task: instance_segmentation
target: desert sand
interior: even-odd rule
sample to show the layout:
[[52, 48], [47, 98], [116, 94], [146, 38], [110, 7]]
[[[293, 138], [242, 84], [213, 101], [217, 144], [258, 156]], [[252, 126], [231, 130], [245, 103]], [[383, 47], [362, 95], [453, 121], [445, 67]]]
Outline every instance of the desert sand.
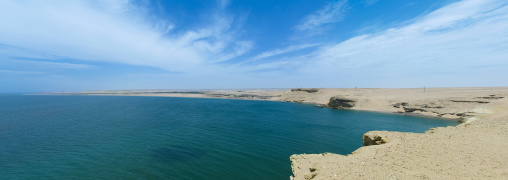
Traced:
[[290, 157], [293, 171], [292, 179], [508, 179], [508, 127], [508, 88], [432, 88], [424, 92], [416, 89], [407, 89], [391, 90], [387, 89], [365, 90], [360, 93], [343, 93], [338, 96], [342, 98], [350, 98], [356, 101], [352, 109], [413, 113], [450, 118], [458, 118], [463, 123], [456, 127], [434, 128], [422, 134], [380, 131], [367, 132], [362, 138], [365, 146], [347, 155], [330, 154], [332, 153], [294, 155]]
[[[303, 179], [508, 179], [508, 88], [504, 87], [497, 88], [435, 88], [395, 89], [268, 89], [232, 90], [195, 90], [191, 91], [177, 90], [109, 91], [90, 91], [78, 93], [64, 93], [78, 95], [111, 95], [134, 96], [158, 96], [243, 99], [281, 101], [316, 104], [320, 107], [337, 108], [430, 116], [463, 122], [455, 127], [430, 128], [426, 133], [409, 133], [378, 131], [366, 132], [362, 138], [365, 146], [347, 155], [342, 155], [330, 153], [293, 155], [290, 157], [293, 174], [290, 178], [298, 180]], [[339, 138], [336, 143], [341, 143]]]

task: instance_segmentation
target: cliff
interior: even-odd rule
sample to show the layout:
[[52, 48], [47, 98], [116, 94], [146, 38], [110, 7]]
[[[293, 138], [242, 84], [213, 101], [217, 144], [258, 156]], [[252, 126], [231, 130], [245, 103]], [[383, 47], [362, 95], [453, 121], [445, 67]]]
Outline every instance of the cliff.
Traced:
[[460, 179], [464, 178], [481, 179], [508, 179], [508, 141], [508, 108], [507, 89], [501, 88], [494, 92], [486, 89], [456, 89], [455, 93], [451, 90], [442, 90], [431, 95], [421, 95], [407, 96], [402, 94], [389, 96], [385, 94], [385, 98], [373, 97], [363, 93], [363, 96], [347, 95], [341, 95], [330, 98], [327, 106], [333, 108], [363, 109], [444, 117], [458, 119], [464, 123], [455, 127], [433, 128], [424, 133], [408, 133], [381, 131], [374, 131], [368, 132], [362, 137], [364, 146], [348, 155], [342, 155], [329, 153], [319, 154], [306, 154], [294, 155], [290, 157], [293, 174], [290, 178], [295, 180], [306, 179]]

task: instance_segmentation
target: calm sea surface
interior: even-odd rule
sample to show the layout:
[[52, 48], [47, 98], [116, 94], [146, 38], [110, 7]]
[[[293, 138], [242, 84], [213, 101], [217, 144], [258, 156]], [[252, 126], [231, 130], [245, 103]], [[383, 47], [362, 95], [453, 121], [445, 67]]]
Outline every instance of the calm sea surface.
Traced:
[[455, 126], [457, 122], [428, 118], [346, 110], [333, 110], [325, 108], [315, 108], [310, 105], [279, 102], [213, 99], [153, 97], [67, 96], [44, 96], [0, 95], [0, 179], [288, 179], [291, 174], [289, 156], [293, 154], [329, 152], [343, 154], [348, 154], [362, 146], [361, 136], [369, 130], [386, 130], [410, 132], [422, 132], [436, 126]]

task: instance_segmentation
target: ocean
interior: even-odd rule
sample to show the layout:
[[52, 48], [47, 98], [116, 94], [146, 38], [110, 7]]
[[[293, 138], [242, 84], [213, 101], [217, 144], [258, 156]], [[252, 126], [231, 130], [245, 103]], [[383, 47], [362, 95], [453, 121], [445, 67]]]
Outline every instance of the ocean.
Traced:
[[373, 130], [384, 130], [421, 133], [433, 127], [458, 125], [455, 121], [412, 116], [348, 110], [336, 110], [324, 108], [317, 108], [307, 104], [246, 100], [152, 97], [92, 96], [48, 96], [5, 94], [0, 96], [0, 179], [214, 179], [288, 179], [292, 173], [289, 158], [293, 154], [330, 152], [346, 155], [362, 146], [362, 136], [365, 132]]

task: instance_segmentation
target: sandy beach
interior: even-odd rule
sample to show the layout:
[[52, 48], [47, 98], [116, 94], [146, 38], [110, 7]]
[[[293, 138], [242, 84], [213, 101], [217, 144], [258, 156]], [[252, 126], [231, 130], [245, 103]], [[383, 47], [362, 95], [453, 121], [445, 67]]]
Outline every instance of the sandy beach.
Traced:
[[[79, 93], [53, 93], [57, 94], [90, 95], [151, 96], [214, 98], [243, 99], [280, 101], [315, 104], [319, 107], [373, 111], [439, 117], [451, 120], [457, 120], [463, 123], [455, 127], [433, 128], [422, 134], [380, 131], [366, 132], [362, 138], [365, 146], [347, 155], [342, 155], [330, 153], [292, 155], [290, 159], [293, 172], [291, 179], [508, 179], [508, 173], [508, 101], [508, 88], [504, 87], [495, 88], [429, 88], [399, 89], [268, 89], [220, 90], [156, 90], [124, 91], [87, 91]], [[341, 143], [339, 138], [336, 143]]]

